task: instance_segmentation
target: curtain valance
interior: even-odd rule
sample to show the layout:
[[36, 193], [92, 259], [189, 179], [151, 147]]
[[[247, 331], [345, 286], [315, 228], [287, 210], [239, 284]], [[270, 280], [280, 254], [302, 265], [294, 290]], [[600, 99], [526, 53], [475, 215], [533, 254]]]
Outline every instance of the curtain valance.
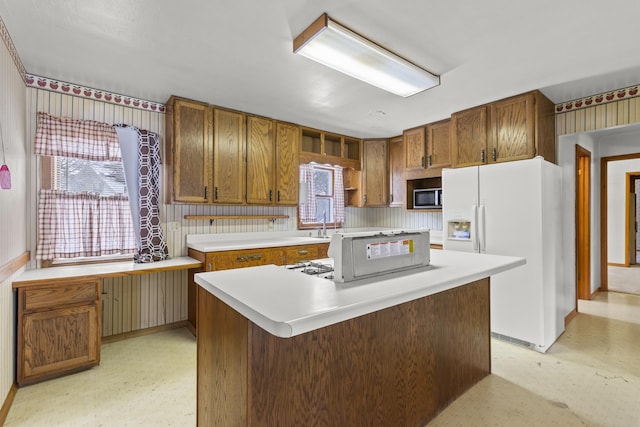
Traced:
[[111, 125], [95, 121], [73, 119], [65, 117], [55, 117], [43, 112], [39, 112], [35, 141], [35, 155], [70, 157], [98, 161], [121, 161], [120, 147], [117, 133]]

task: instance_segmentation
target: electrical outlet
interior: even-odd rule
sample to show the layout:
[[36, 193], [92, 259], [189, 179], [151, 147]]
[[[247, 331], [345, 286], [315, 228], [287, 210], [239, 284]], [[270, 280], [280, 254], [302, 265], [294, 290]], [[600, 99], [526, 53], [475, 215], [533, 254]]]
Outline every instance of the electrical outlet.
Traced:
[[174, 222], [168, 222], [167, 225], [168, 231], [172, 232], [176, 232], [180, 231], [180, 223], [176, 221]]

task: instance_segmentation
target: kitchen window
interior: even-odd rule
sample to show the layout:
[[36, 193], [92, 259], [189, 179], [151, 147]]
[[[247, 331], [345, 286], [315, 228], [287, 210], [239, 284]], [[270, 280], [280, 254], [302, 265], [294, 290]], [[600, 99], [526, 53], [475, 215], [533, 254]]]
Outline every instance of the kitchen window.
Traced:
[[299, 228], [320, 228], [324, 223], [328, 227], [336, 227], [341, 226], [344, 220], [344, 190], [342, 168], [338, 166], [324, 165], [311, 163], [300, 165], [300, 177]]
[[41, 165], [41, 182], [38, 200], [38, 239], [36, 257], [45, 266], [62, 263], [71, 263], [120, 259], [132, 259], [137, 249], [137, 243], [117, 135], [111, 126], [88, 121], [81, 121], [64, 118], [56, 118], [40, 113], [36, 139], [36, 149]]

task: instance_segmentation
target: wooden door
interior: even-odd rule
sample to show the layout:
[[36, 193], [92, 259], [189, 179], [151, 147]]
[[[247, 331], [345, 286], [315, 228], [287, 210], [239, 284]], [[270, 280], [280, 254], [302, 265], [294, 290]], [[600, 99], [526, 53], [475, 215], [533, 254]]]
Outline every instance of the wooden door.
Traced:
[[240, 204], [244, 203], [245, 185], [245, 121], [244, 114], [226, 110], [214, 109], [214, 136], [213, 145], [214, 149], [213, 184], [213, 202], [223, 204]]
[[425, 155], [425, 131], [424, 127], [420, 127], [408, 130], [403, 132], [405, 151], [405, 167], [407, 170], [418, 169], [424, 169], [426, 160]]
[[211, 165], [211, 139], [210, 126], [211, 120], [209, 107], [205, 104], [174, 98], [168, 103], [171, 113], [166, 116], [169, 139], [168, 143], [169, 149], [168, 157], [173, 166], [173, 187], [170, 199], [175, 202], [190, 203], [206, 203], [211, 201], [210, 175]]
[[406, 185], [403, 175], [405, 162], [405, 157], [404, 140], [402, 136], [391, 139], [389, 142], [389, 157], [390, 179], [390, 206], [396, 206], [403, 207], [405, 203]]
[[247, 203], [252, 204], [271, 205], [274, 201], [275, 157], [275, 125], [273, 120], [254, 116], [247, 117], [247, 179], [246, 183], [247, 191]]
[[487, 106], [483, 106], [477, 107], [452, 114], [451, 122], [452, 159], [454, 167], [462, 167], [486, 164], [487, 160]]
[[384, 139], [382, 140], [364, 140], [363, 145], [363, 204], [365, 207], [378, 206], [388, 206], [388, 176], [388, 140]]
[[490, 107], [491, 136], [489, 142], [488, 163], [492, 163], [527, 159], [535, 157], [535, 131], [534, 98], [533, 92], [492, 103]]
[[300, 129], [298, 126], [281, 122], [276, 123], [276, 186], [275, 203], [281, 205], [297, 205], [298, 201], [299, 169], [298, 161], [300, 142]]
[[590, 246], [591, 242], [590, 235], [590, 171], [591, 153], [587, 150], [576, 144], [576, 214], [575, 218], [576, 222], [576, 293], [577, 299], [591, 299], [590, 267]]
[[451, 166], [451, 148], [450, 127], [451, 121], [448, 119], [443, 121], [431, 124], [426, 126], [427, 152], [427, 169], [439, 169]]

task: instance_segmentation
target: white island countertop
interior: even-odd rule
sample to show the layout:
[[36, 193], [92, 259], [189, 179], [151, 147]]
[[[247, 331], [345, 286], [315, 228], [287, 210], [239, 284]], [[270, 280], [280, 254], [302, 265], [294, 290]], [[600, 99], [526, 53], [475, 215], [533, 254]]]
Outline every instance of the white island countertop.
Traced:
[[485, 278], [525, 264], [524, 258], [438, 250], [431, 250], [431, 266], [337, 285], [332, 281], [288, 270], [284, 267], [271, 265], [201, 273], [195, 275], [196, 283], [254, 323], [275, 336], [287, 338], [430, 295]]

